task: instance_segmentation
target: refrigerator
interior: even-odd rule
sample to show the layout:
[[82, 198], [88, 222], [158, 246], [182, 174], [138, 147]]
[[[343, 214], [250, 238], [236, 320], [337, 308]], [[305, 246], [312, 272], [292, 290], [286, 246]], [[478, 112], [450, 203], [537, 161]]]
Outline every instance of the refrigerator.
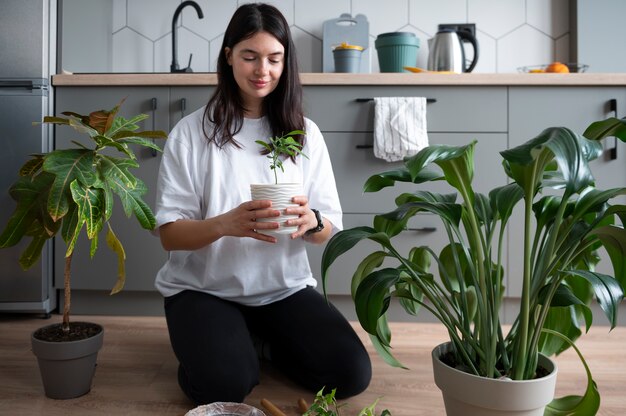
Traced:
[[[53, 146], [53, 129], [41, 124], [33, 126], [33, 122], [41, 122], [44, 116], [53, 114], [53, 103], [50, 77], [56, 63], [56, 0], [0, 0], [0, 171], [0, 226], [3, 230], [16, 205], [7, 191], [18, 176], [18, 170], [31, 154], [49, 151]], [[48, 315], [56, 308], [56, 293], [53, 287], [53, 243], [49, 240], [43, 251], [41, 261], [25, 272], [18, 263], [19, 256], [29, 241], [25, 239], [15, 247], [0, 249], [0, 312], [41, 313]]]

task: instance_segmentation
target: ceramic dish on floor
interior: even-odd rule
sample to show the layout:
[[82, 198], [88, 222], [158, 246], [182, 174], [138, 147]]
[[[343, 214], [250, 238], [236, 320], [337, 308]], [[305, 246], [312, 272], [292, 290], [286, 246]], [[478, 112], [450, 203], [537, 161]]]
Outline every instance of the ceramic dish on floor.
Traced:
[[187, 412], [184, 416], [266, 416], [264, 412], [256, 408], [243, 403], [223, 402], [215, 402], [213, 403], [199, 406]]

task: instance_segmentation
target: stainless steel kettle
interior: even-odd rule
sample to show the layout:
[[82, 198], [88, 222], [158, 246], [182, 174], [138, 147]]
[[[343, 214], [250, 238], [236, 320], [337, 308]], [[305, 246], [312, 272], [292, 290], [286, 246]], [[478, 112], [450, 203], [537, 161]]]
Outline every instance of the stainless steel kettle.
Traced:
[[[464, 31], [456, 31], [448, 29], [444, 29], [437, 32], [435, 36], [428, 40], [429, 50], [427, 69], [434, 71], [449, 71], [457, 73], [467, 72], [471, 72], [477, 63], [479, 50], [477, 40], [471, 33]], [[474, 55], [471, 63], [467, 66], [464, 49], [462, 43], [465, 40], [472, 44], [474, 51]]]

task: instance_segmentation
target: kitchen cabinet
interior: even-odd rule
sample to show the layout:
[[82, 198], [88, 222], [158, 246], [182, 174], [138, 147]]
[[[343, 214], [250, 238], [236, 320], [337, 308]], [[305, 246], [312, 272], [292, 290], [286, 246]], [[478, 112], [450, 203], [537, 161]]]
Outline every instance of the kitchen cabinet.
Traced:
[[[476, 174], [474, 182], [479, 191], [487, 192], [494, 187], [506, 185], [507, 179], [500, 165], [499, 152], [508, 147], [507, 87], [447, 87], [363, 86], [319, 87], [307, 86], [304, 95], [305, 112], [321, 129], [330, 155], [344, 216], [344, 229], [363, 225], [372, 226], [373, 215], [395, 210], [394, 200], [400, 193], [420, 190], [447, 193], [455, 191], [439, 181], [420, 185], [402, 183], [375, 193], [362, 193], [363, 185], [369, 176], [402, 166], [402, 162], [390, 163], [375, 157], [373, 153], [373, 124], [375, 104], [367, 98], [398, 96], [423, 96], [432, 100], [427, 106], [427, 125], [430, 144], [465, 145], [477, 139], [475, 155]], [[408, 225], [409, 230], [396, 237], [394, 242], [402, 252], [407, 253], [412, 247], [427, 244], [443, 249], [445, 238], [440, 220], [431, 215], [421, 215]], [[350, 281], [357, 264], [376, 246], [367, 240], [358, 244], [356, 249], [340, 258], [332, 268], [333, 276], [328, 288], [330, 294], [346, 295], [350, 293]], [[309, 245], [307, 249], [312, 269], [321, 289], [321, 261], [324, 245], [319, 246]]]
[[[56, 110], [58, 114], [63, 111], [72, 111], [83, 114], [100, 109], [110, 109], [125, 98], [119, 114], [128, 117], [143, 113], [151, 116], [142, 122], [141, 129], [168, 131], [169, 125], [168, 109], [169, 95], [169, 87], [90, 87], [88, 88], [58, 88], [56, 96]], [[111, 225], [124, 247], [126, 254], [126, 280], [125, 291], [133, 291], [154, 290], [154, 278], [158, 270], [167, 259], [167, 254], [161, 246], [159, 239], [141, 227], [136, 219], [126, 217], [119, 199], [115, 196]], [[99, 238], [99, 248], [92, 260], [89, 256], [90, 243], [83, 232], [76, 246], [72, 261], [73, 289], [111, 290], [117, 279], [117, 256], [106, 246], [105, 237], [106, 226]], [[144, 196], [144, 201], [154, 209], [156, 181], [161, 157], [160, 153], [153, 154], [150, 149], [134, 148], [140, 168], [134, 169], [134, 174], [146, 183], [148, 191]], [[65, 244], [61, 238], [57, 237], [54, 244], [55, 260], [55, 286], [62, 289], [64, 268]], [[70, 140], [78, 140], [74, 130], [66, 126], [56, 126], [55, 131], [56, 136], [55, 148], [60, 149], [70, 145]], [[86, 139], [82, 141], [86, 146], [93, 147]]]
[[[509, 94], [509, 117], [510, 123], [509, 138], [510, 146], [515, 147], [540, 134], [543, 129], [555, 126], [566, 126], [581, 135], [591, 122], [614, 116], [609, 106], [609, 101], [615, 98], [617, 105], [618, 117], [624, 117], [626, 110], [626, 87], [579, 87], [575, 88], [553, 87], [511, 87]], [[626, 186], [626, 145], [619, 140], [617, 144], [617, 159], [613, 160], [609, 157], [610, 147], [615, 146], [615, 142], [609, 138], [605, 143], [605, 154], [598, 159], [592, 162], [593, 173], [599, 188], [604, 189]], [[520, 221], [511, 221], [509, 236], [509, 269], [508, 296], [518, 297], [521, 293], [521, 282], [523, 241], [519, 238], [523, 230], [521, 206], [514, 214]], [[598, 271], [609, 272], [606, 264], [601, 264]], [[626, 202], [623, 198], [622, 203]]]
[[169, 109], [170, 125], [170, 130], [185, 116], [206, 105], [214, 90], [214, 87], [200, 86], [190, 86], [188, 87], [172, 87], [170, 91]]
[[[417, 190], [446, 191], [441, 183], [414, 185], [402, 184], [396, 189], [364, 194], [361, 189], [366, 179], [373, 174], [396, 168], [402, 163], [389, 163], [374, 157], [372, 149], [374, 102], [356, 99], [389, 96], [422, 96], [436, 100], [427, 105], [428, 134], [430, 143], [462, 145], [476, 139], [474, 183], [478, 190], [485, 192], [507, 182], [501, 163], [500, 151], [520, 144], [540, 133], [546, 127], [563, 125], [581, 133], [590, 122], [614, 115], [608, 104], [611, 99], [616, 99], [618, 117], [626, 114], [626, 89], [620, 81], [609, 85], [490, 85], [401, 85], [397, 83], [357, 85], [304, 85], [304, 113], [320, 127], [328, 147], [344, 213], [344, 228], [371, 225], [374, 215], [392, 210], [394, 197], [401, 192]], [[101, 238], [101, 246], [94, 259], [89, 259], [86, 237], [80, 240], [73, 262], [75, 313], [162, 313], [162, 299], [153, 286], [154, 276], [168, 257], [158, 239], [124, 216], [120, 203], [116, 201], [113, 225], [126, 249], [127, 281], [125, 291], [111, 298], [102, 295], [102, 291], [108, 292], [116, 281], [116, 260]], [[205, 105], [214, 89], [214, 84], [163, 86], [81, 86], [56, 87], [56, 111], [86, 112], [102, 108], [109, 109], [126, 97], [120, 113], [128, 115], [146, 113], [151, 115], [142, 128], [169, 130], [184, 116]], [[439, 218], [424, 213], [413, 219], [408, 230], [395, 237], [395, 245], [404, 252], [417, 245], [429, 245], [439, 250], [446, 241]], [[348, 299], [352, 274], [361, 258], [376, 246], [364, 240], [352, 251], [341, 257], [330, 269], [329, 292], [337, 300]], [[513, 219], [507, 238], [505, 266], [507, 270], [506, 297], [518, 298], [521, 287], [518, 276], [521, 269], [521, 241], [512, 237], [521, 234], [521, 222]], [[626, 146], [619, 141], [616, 161], [604, 157], [592, 162], [597, 181], [601, 188], [626, 186]], [[160, 154], [155, 157], [147, 150], [138, 153], [141, 167], [135, 171], [150, 189], [144, 200], [153, 207]], [[306, 245], [314, 276], [320, 281], [320, 266], [324, 245]], [[55, 244], [55, 280], [58, 288], [62, 284], [64, 243], [58, 238]], [[62, 147], [77, 136], [68, 127], [56, 127], [56, 148]], [[613, 140], [606, 140], [607, 150], [614, 145]]]

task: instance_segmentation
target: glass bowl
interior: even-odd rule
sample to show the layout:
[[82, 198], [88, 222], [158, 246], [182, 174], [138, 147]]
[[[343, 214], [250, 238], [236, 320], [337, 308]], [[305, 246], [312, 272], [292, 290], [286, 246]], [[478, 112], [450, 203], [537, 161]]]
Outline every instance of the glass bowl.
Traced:
[[[547, 69], [552, 64], [546, 64], [542, 65], [535, 65], [518, 67], [518, 72], [525, 73], [559, 73], [559, 72], [548, 72]], [[586, 72], [589, 67], [589, 65], [577, 63], [563, 63], [568, 69], [570, 73], [581, 73]], [[567, 72], [560, 72], [563, 73]]]

